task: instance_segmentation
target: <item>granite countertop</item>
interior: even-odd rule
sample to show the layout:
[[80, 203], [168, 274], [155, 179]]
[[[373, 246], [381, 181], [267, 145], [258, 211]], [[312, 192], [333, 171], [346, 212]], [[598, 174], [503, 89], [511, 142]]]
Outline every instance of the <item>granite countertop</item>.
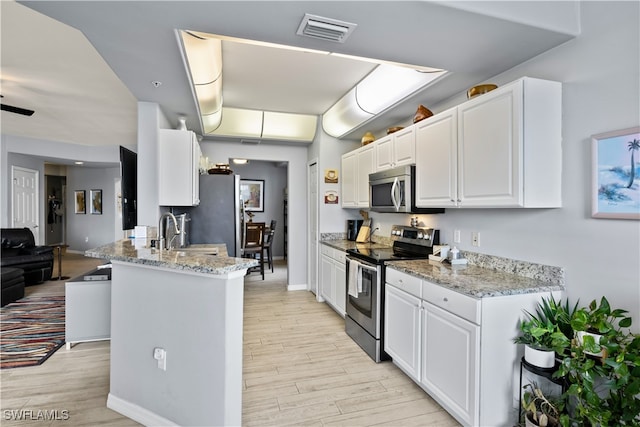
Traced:
[[409, 261], [398, 261], [386, 262], [387, 266], [472, 297], [479, 298], [539, 292], [559, 291], [564, 290], [564, 285], [545, 281], [508, 272], [487, 268], [480, 267], [476, 265], [452, 265], [445, 263], [426, 260], [413, 260]]
[[[257, 260], [249, 258], [235, 258], [224, 256], [227, 252], [225, 244], [199, 245], [192, 245], [194, 250], [190, 250], [191, 247], [184, 250], [176, 249], [161, 252], [154, 248], [136, 246], [133, 241], [126, 239], [86, 251], [85, 256], [96, 258], [140, 264], [216, 275], [221, 275], [259, 265]], [[205, 247], [217, 250], [219, 255], [211, 255], [204, 252]]]
[[336, 239], [332, 240], [322, 240], [321, 243], [328, 246], [344, 251], [358, 247], [370, 248], [371, 249], [389, 248], [391, 246], [388, 244], [375, 242], [369, 243], [357, 243], [357, 242], [344, 239]]

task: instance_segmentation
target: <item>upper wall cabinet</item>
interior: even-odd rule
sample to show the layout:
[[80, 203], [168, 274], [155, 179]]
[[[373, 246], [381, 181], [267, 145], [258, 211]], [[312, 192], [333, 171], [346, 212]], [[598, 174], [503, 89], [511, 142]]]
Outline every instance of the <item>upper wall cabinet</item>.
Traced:
[[190, 131], [167, 129], [160, 129], [158, 144], [158, 172], [159, 206], [195, 206], [199, 204], [199, 166], [201, 151], [195, 133]]
[[561, 83], [525, 77], [416, 124], [416, 206], [421, 207], [448, 207], [453, 206], [479, 208], [506, 207], [545, 208], [561, 207], [561, 186], [562, 164], [561, 137]]
[[376, 141], [375, 142], [376, 172], [400, 166], [414, 164], [415, 162], [415, 149], [416, 145], [415, 134], [415, 128], [412, 126], [386, 136]]
[[369, 174], [375, 172], [375, 155], [374, 144], [368, 144], [348, 153], [344, 154], [341, 159], [342, 187], [341, 185], [342, 199], [341, 206], [345, 208], [369, 208]]

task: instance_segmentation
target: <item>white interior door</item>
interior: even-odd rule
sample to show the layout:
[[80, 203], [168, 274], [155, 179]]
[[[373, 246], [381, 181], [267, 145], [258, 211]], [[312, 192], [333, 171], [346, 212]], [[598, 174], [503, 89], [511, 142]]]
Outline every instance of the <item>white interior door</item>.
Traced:
[[319, 298], [320, 294], [318, 290], [318, 206], [318, 168], [317, 161], [312, 161], [308, 166], [308, 190], [309, 216], [308, 221], [309, 239], [309, 258], [308, 262], [309, 268], [309, 286], [311, 291]]
[[11, 223], [13, 228], [30, 228], [34, 236], [36, 245], [40, 242], [38, 206], [39, 182], [39, 171], [13, 166], [12, 167], [12, 219]]

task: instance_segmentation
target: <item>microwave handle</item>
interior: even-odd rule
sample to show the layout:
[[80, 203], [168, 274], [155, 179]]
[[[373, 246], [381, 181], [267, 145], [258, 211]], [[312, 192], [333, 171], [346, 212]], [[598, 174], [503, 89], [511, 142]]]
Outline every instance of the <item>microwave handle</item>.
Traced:
[[[393, 204], [395, 208], [396, 212], [399, 212], [402, 199], [402, 196], [401, 187], [399, 184], [399, 179], [396, 177], [392, 186], [391, 191], [391, 196]], [[397, 193], [398, 197], [396, 199], [396, 195]]]

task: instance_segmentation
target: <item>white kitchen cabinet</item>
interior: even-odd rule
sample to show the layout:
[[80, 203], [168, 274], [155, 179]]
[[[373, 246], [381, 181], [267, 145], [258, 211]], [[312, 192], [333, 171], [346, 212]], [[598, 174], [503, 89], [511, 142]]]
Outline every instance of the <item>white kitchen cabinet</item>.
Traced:
[[160, 129], [158, 143], [158, 178], [159, 206], [195, 206], [199, 204], [199, 168], [201, 151], [194, 132], [190, 131], [167, 129]]
[[369, 174], [375, 172], [375, 157], [374, 144], [369, 144], [343, 155], [341, 160], [342, 176], [342, 185], [341, 206], [345, 208], [369, 208]]
[[518, 346], [513, 344], [513, 339], [519, 335], [518, 324], [524, 310], [533, 311], [542, 296], [552, 295], [557, 299], [561, 297], [560, 292], [540, 292], [476, 298], [397, 270], [390, 265], [386, 267], [385, 316], [385, 350], [392, 358], [394, 363], [406, 373], [445, 409], [462, 424], [476, 426], [513, 425], [517, 423], [518, 392], [519, 364], [522, 353]]
[[479, 357], [480, 339], [479, 326], [427, 302], [423, 302], [421, 311], [422, 315], [422, 322], [421, 341], [422, 347], [421, 374], [420, 383], [427, 390], [465, 425], [479, 425], [478, 410]]
[[346, 253], [338, 249], [335, 249], [323, 244], [321, 248], [321, 265], [320, 292], [325, 301], [339, 314], [344, 317], [346, 309]]
[[525, 77], [468, 101], [454, 108], [424, 120], [416, 132], [416, 153], [417, 195], [416, 206], [421, 207], [444, 207], [453, 206], [479, 208], [522, 207], [542, 208], [561, 207], [562, 148], [561, 143], [561, 83]]
[[416, 382], [420, 381], [421, 357], [420, 339], [421, 329], [420, 312], [421, 300], [414, 296], [397, 288], [389, 283], [385, 287], [385, 300], [384, 351], [392, 357], [394, 363]]
[[416, 141], [415, 136], [415, 127], [411, 126], [386, 136], [374, 142], [375, 147], [376, 171], [380, 171], [400, 166], [414, 164], [415, 160]]
[[416, 128], [416, 207], [443, 207], [456, 206], [457, 202], [457, 108], [454, 107], [428, 119], [418, 122]]

